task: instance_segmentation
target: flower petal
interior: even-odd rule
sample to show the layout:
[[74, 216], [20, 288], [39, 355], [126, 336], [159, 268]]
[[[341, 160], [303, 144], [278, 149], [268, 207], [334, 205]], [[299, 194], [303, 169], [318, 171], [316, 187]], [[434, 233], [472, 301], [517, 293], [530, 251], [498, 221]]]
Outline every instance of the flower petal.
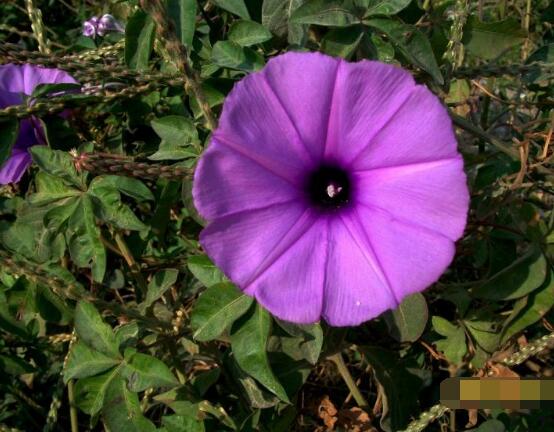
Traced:
[[0, 184], [6, 184], [18, 182], [21, 178], [25, 171], [31, 164], [32, 160], [30, 154], [25, 150], [20, 150], [14, 149], [10, 157], [0, 169]]
[[41, 127], [40, 125], [36, 126], [31, 119], [24, 119], [19, 122], [19, 130], [16, 142], [15, 143], [12, 152], [14, 152], [17, 150], [21, 151], [25, 151], [30, 147], [39, 144], [39, 140], [37, 137], [37, 127]]
[[393, 216], [396, 220], [403, 220], [446, 236], [452, 240], [456, 240], [462, 235], [466, 222], [469, 203], [469, 197], [463, 165], [463, 160], [459, 157], [455, 157], [432, 162], [426, 162], [359, 172], [355, 174], [357, 188], [356, 201], [371, 208], [376, 207], [383, 209]]
[[42, 84], [69, 83], [76, 83], [75, 79], [64, 71], [57, 69], [49, 68], [45, 68], [28, 64], [22, 65], [7, 64], [5, 65], [0, 65], [0, 92], [19, 93], [23, 93], [27, 95], [31, 95], [37, 85]]
[[419, 85], [390, 120], [350, 162], [353, 169], [358, 171], [382, 167], [386, 167], [439, 160], [458, 157], [457, 144], [450, 117], [438, 98], [425, 87]]
[[[0, 108], [4, 108], [12, 105], [16, 105], [21, 104], [23, 100], [20, 94], [9, 92], [2, 89], [2, 82], [0, 82]], [[0, 81], [3, 76], [0, 68]]]
[[377, 316], [385, 310], [396, 307], [397, 302], [386, 276], [363, 228], [356, 218], [353, 211], [338, 218], [333, 218], [329, 224], [329, 244], [324, 297], [323, 316], [330, 325], [337, 326], [354, 326]]
[[75, 79], [71, 77], [68, 73], [58, 69], [37, 67], [26, 63], [23, 67], [23, 80], [24, 88], [23, 92], [28, 95], [31, 95], [36, 87], [40, 84], [51, 84], [72, 83], [76, 83]]
[[237, 212], [254, 209], [270, 205], [298, 200], [301, 191], [285, 179], [281, 178], [280, 173], [274, 173], [255, 162], [251, 159], [219, 143], [217, 139], [213, 139], [210, 145], [201, 158], [195, 171], [195, 180], [193, 184], [193, 195], [195, 204], [200, 214], [207, 220], [211, 220]]
[[347, 162], [353, 159], [391, 119], [402, 106], [416, 87], [414, 80], [408, 72], [394, 66], [374, 61], [363, 61], [356, 63], [344, 63], [338, 73], [336, 81], [336, 91], [329, 123], [329, 130], [325, 153], [327, 159], [335, 159], [341, 162]]
[[294, 124], [274, 91], [270, 86], [264, 72], [257, 72], [249, 75], [235, 85], [225, 102], [218, 129], [214, 132], [214, 138], [221, 143], [241, 153], [274, 172], [279, 172], [284, 176], [295, 182], [300, 182], [304, 171], [314, 166], [314, 161], [306, 146], [302, 141]]
[[217, 219], [209, 224], [202, 232], [200, 236], [200, 241], [207, 254], [226, 275], [241, 288], [245, 289], [260, 276], [267, 267], [305, 232], [315, 219], [303, 204], [293, 203], [275, 204], [260, 209], [231, 214]]
[[293, 234], [299, 236], [277, 257], [270, 264], [254, 281], [250, 283], [245, 292], [252, 295], [266, 308], [274, 315], [283, 320], [304, 324], [316, 322], [320, 319], [323, 300], [324, 270], [327, 257], [327, 223], [325, 219], [320, 219], [304, 230], [304, 226], [301, 231]]
[[297, 131], [302, 141], [313, 158], [321, 158], [326, 140], [328, 123], [333, 99], [337, 74], [341, 60], [317, 53], [303, 53], [289, 52], [270, 61], [264, 71], [267, 81], [289, 116]]
[[412, 293], [421, 291], [437, 281], [453, 259], [455, 250], [454, 242], [447, 237], [433, 232], [422, 227], [398, 220], [389, 214], [380, 210], [366, 208], [360, 205], [356, 210], [358, 221], [363, 227], [386, 276], [394, 295], [399, 303], [406, 296]]
[[6, 64], [4, 65], [0, 65], [0, 92], [14, 93], [16, 94], [20, 93], [24, 93], [23, 70], [22, 66], [11, 64]]

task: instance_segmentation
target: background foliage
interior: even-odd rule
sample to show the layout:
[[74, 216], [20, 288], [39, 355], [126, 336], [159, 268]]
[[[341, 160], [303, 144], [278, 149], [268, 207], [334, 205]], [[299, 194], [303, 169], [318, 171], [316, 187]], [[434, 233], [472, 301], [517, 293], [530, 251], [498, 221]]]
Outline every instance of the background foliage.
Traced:
[[[149, 1], [30, 0], [0, 3], [0, 62], [31, 63], [66, 69], [85, 87], [82, 93], [50, 96], [64, 87], [41, 86], [34, 94], [35, 104], [0, 109], [0, 162], [8, 157], [19, 119], [34, 115], [41, 119], [49, 146], [32, 148], [34, 165], [19, 184], [0, 188], [0, 430], [224, 431], [399, 430], [438, 401], [439, 382], [450, 375], [552, 376], [554, 363], [546, 351], [527, 361], [500, 362], [527, 342], [553, 331], [554, 277], [553, 118], [554, 4], [540, 0], [465, 1], [461, 0], [167, 0], [167, 8], [176, 28], [161, 28]], [[268, 58], [292, 49], [318, 51], [352, 60], [375, 59], [407, 67], [448, 105], [455, 124], [468, 175], [472, 199], [469, 223], [452, 266], [435, 286], [406, 300], [399, 308], [357, 328], [333, 329], [322, 323], [304, 327], [279, 321], [238, 291], [202, 253], [196, 240], [203, 224], [190, 202], [191, 172], [208, 138], [226, 95], [242, 76], [263, 67]], [[554, 430], [553, 412], [456, 411], [429, 426], [429, 430], [503, 431]], [[92, 39], [81, 36], [82, 21], [111, 12], [126, 25], [126, 33]], [[363, 396], [355, 402], [341, 377], [348, 368]], [[176, 38], [187, 50], [172, 50], [167, 39]], [[66, 119], [55, 115], [69, 107], [73, 113]]]

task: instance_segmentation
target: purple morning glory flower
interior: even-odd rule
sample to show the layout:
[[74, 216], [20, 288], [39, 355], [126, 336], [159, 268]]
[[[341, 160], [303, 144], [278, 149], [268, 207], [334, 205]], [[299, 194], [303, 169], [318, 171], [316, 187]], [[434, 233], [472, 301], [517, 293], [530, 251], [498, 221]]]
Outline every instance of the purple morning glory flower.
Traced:
[[99, 18], [95, 16], [93, 16], [93, 17], [83, 23], [83, 30], [82, 34], [86, 37], [96, 38], [94, 37], [96, 37]]
[[[77, 82], [65, 72], [57, 69], [50, 69], [26, 64], [20, 65], [7, 64], [0, 66], [0, 108], [23, 103], [25, 96], [30, 96], [35, 88], [40, 84], [71, 83]], [[40, 126], [37, 120], [33, 118], [20, 121], [19, 133], [10, 157], [0, 168], [0, 184], [6, 184], [19, 181], [26, 169], [31, 163], [31, 157], [27, 150], [31, 146], [44, 143]]]
[[124, 28], [111, 14], [106, 14], [99, 18], [95, 16], [88, 20], [83, 23], [83, 35], [87, 37], [95, 38], [97, 36], [105, 36], [107, 33], [114, 32], [124, 33]]
[[454, 242], [462, 235], [466, 222], [469, 197], [463, 165], [449, 116], [437, 97], [424, 86], [416, 84], [409, 73], [397, 67], [373, 61], [349, 62], [315, 53], [289, 53], [270, 60], [265, 68], [244, 78], [227, 97], [219, 125], [199, 163], [194, 177], [193, 198], [200, 213], [209, 223], [201, 234], [201, 244], [211, 258], [236, 285], [281, 319], [298, 323], [312, 323], [323, 317], [329, 324], [337, 326], [357, 325], [397, 306], [405, 296], [424, 289], [437, 280], [452, 260], [455, 251]]

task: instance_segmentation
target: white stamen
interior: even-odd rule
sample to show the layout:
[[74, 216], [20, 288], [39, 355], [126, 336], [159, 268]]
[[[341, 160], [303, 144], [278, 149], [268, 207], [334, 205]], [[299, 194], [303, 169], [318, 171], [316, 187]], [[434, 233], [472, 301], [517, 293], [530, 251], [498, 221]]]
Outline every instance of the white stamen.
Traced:
[[327, 186], [326, 191], [327, 195], [331, 198], [333, 198], [341, 192], [343, 188], [341, 187], [343, 186], [339, 186], [334, 183], [332, 183]]

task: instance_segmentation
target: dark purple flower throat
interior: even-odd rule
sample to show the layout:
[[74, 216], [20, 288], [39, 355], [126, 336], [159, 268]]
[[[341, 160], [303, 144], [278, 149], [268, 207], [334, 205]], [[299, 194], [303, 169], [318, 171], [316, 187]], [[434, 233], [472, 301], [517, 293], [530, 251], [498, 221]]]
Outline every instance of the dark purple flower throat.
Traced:
[[312, 205], [325, 210], [334, 210], [348, 205], [351, 199], [351, 181], [347, 172], [343, 169], [337, 166], [324, 164], [315, 169], [308, 178], [307, 185], [307, 192]]

